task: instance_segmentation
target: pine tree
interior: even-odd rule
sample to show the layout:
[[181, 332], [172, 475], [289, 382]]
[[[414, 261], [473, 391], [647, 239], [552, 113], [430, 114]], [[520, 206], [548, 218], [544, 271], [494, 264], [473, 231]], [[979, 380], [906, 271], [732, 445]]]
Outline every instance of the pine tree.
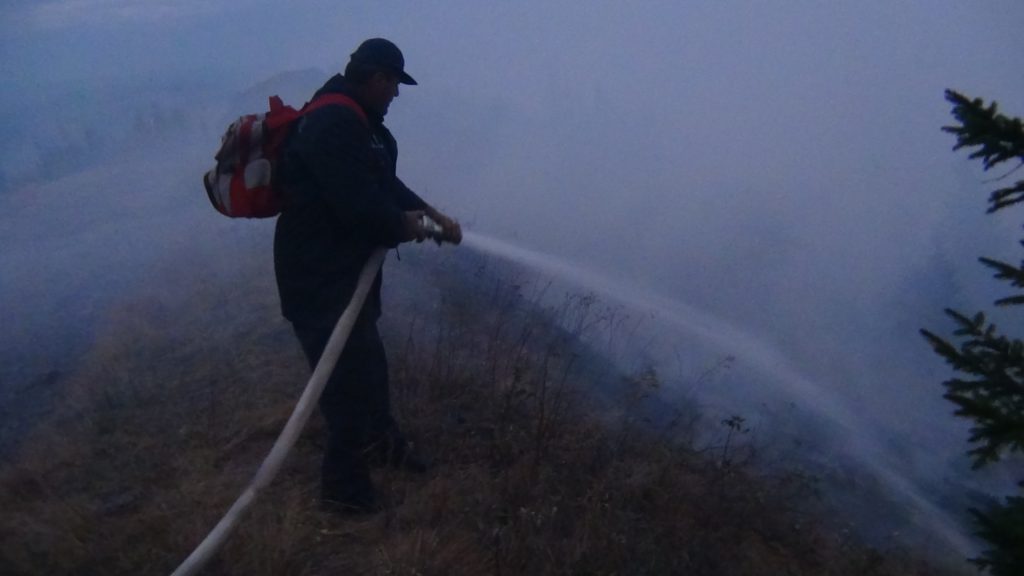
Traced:
[[[992, 464], [1013, 452], [1024, 452], [1024, 344], [1020, 339], [1001, 334], [996, 325], [988, 321], [983, 311], [969, 316], [950, 309], [945, 309], [956, 325], [952, 343], [926, 330], [921, 331], [936, 352], [952, 366], [957, 376], [943, 383], [946, 398], [957, 406], [955, 414], [972, 420], [969, 441], [972, 446], [969, 452], [975, 469]], [[981, 158], [986, 171], [1007, 162], [1017, 162], [1016, 166], [1002, 180], [1024, 165], [1024, 128], [1019, 118], [1009, 118], [999, 113], [995, 101], [988, 106], [980, 99], [970, 99], [952, 90], [946, 90], [946, 98], [953, 106], [952, 114], [959, 124], [942, 128], [958, 138], [954, 149], [975, 148], [969, 158]], [[971, 560], [996, 576], [1024, 576], [1024, 479], [1019, 484], [1021, 495], [1009, 497], [985, 510], [970, 510], [976, 522], [977, 533], [989, 546], [979, 557]], [[994, 190], [988, 200], [988, 212], [992, 213], [1024, 202], [1024, 180], [1018, 180], [1014, 185]], [[1024, 260], [1019, 267], [1002, 261], [981, 257], [981, 263], [995, 272], [994, 277], [1017, 289], [1024, 288]], [[996, 301], [995, 306], [1015, 306], [1024, 304], [1024, 294], [1017, 293]]]

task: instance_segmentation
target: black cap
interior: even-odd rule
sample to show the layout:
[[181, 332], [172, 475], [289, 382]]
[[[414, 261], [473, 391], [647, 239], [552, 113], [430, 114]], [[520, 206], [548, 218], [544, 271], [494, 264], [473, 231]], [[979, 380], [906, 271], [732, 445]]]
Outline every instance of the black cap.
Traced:
[[404, 71], [404, 58], [402, 53], [394, 43], [382, 38], [374, 38], [364, 41], [351, 56], [351, 63], [372, 68], [379, 68], [396, 73], [399, 77], [400, 83], [410, 85], [417, 85], [416, 81]]

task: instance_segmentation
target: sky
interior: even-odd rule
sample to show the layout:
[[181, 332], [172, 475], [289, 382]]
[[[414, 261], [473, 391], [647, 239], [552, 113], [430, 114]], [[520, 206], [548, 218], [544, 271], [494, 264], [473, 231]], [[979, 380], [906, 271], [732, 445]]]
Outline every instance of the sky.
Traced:
[[[999, 174], [982, 173], [939, 127], [951, 123], [945, 88], [996, 101], [1009, 116], [1024, 116], [1024, 5], [1018, 1], [968, 3], [949, 0], [840, 3], [789, 0], [768, 2], [269, 2], [78, 0], [33, 3], [16, 0], [0, 6], [0, 48], [5, 80], [0, 92], [3, 169], [8, 194], [33, 214], [29, 190], [65, 191], [83, 169], [102, 180], [104, 155], [131, 144], [156, 111], [210, 142], [210, 153], [230, 116], [258, 110], [232, 109], [238, 94], [284, 72], [305, 70], [290, 83], [274, 84], [297, 99], [343, 65], [360, 40], [380, 35], [394, 40], [405, 53], [407, 71], [421, 83], [403, 90], [386, 119], [400, 145], [399, 172], [405, 182], [471, 230], [558, 258], [714, 318], [770, 350], [880, 435], [897, 437], [937, 460], [951, 459], [963, 449], [963, 426], [936, 432], [934, 421], [951, 418], [938, 383], [949, 373], [917, 335], [917, 328], [949, 329], [940, 311], [950, 305], [974, 311], [1004, 293], [976, 262], [977, 255], [1018, 258], [1019, 217], [984, 214], [984, 199]], [[17, 250], [6, 251], [6, 271], [26, 267]], [[16, 234], [8, 217], [8, 238], [38, 241], [42, 232]], [[1006, 314], [1003, 326], [1021, 326], [1019, 319]], [[686, 330], [671, 337], [688, 346]]]

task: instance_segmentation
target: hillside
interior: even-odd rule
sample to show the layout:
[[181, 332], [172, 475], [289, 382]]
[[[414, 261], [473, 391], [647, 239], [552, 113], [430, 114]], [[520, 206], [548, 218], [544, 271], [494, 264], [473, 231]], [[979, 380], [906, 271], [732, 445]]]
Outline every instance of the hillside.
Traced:
[[[389, 501], [384, 513], [355, 521], [320, 512], [315, 501], [323, 427], [316, 416], [276, 482], [257, 504], [207, 574], [303, 574], [770, 574], [817, 575], [958, 574], [901, 549], [874, 550], [843, 529], [817, 499], [814, 477], [764, 466], [741, 421], [707, 422], [690, 405], [664, 406], [654, 370], [623, 376], [581, 343], [583, 331], [608, 329], [614, 317], [591, 297], [569, 295], [556, 307], [540, 303], [546, 285], [471, 252], [410, 247], [386, 264], [387, 301], [383, 329], [389, 348], [396, 413], [421, 448], [439, 464], [426, 478], [382, 470], [374, 477]], [[58, 379], [53, 412], [34, 426], [0, 470], [0, 563], [9, 574], [168, 574], [216, 522], [251, 476], [284, 423], [309, 373], [296, 343], [278, 312], [266, 235], [254, 234], [231, 244], [246, 248], [227, 271], [218, 257], [186, 248], [149, 273], [145, 286], [113, 307], [80, 360]]]

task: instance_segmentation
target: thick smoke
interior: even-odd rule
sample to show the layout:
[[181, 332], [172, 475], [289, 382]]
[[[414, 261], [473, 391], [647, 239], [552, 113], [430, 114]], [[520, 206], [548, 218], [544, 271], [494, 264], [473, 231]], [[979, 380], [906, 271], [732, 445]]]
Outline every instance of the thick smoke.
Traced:
[[[279, 3], [247, 2], [245, 11], [226, 4], [164, 0], [141, 12], [128, 2], [14, 2], [0, 9], [0, 40], [8, 81], [0, 95], [0, 212], [2, 324], [17, 328], [5, 336], [4, 394], [39, 380], [55, 357], [85, 341], [105, 306], [145, 281], [145, 268], [173, 251], [217, 251], [216, 237], [232, 228], [206, 212], [198, 179], [232, 115], [257, 111], [274, 91], [299, 105], [364, 38], [383, 34], [399, 43], [420, 86], [404, 87], [387, 120], [401, 143], [400, 172], [407, 183], [472, 229], [632, 284], [674, 310], [695, 311], [737, 329], [711, 350], [692, 332], [677, 343], [694, 355], [727, 353], [774, 374], [778, 404], [798, 400], [835, 421], [861, 444], [885, 448], [878, 461], [901, 460], [917, 478], [961, 476], [965, 434], [940, 396], [946, 370], [917, 335], [917, 328], [948, 329], [940, 309], [950, 305], [974, 312], [1002, 294], [975, 257], [1016, 258], [1017, 219], [983, 214], [985, 192], [993, 186], [938, 128], [951, 121], [944, 88], [998, 100], [1010, 115], [1024, 115], [1019, 3], [899, 5], [881, 2], [839, 7], [800, 2], [732, 6], [670, 2], [628, 6], [617, 3], [538, 3], [535, 7], [447, 3], [443, 10], [412, 3], [370, 8], [312, 1], [282, 12]], [[1011, 315], [999, 319], [1010, 331], [1022, 323]]]

